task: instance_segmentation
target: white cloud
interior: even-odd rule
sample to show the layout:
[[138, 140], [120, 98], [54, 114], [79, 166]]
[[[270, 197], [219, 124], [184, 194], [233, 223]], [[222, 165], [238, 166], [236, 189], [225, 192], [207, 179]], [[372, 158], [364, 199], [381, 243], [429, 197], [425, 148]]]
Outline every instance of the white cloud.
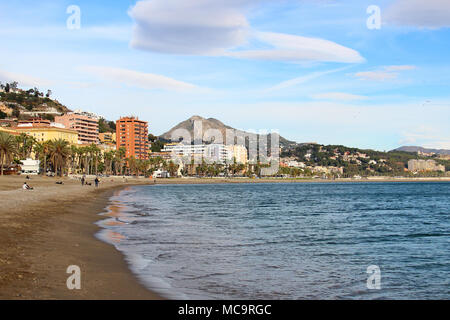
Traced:
[[136, 48], [164, 53], [214, 55], [223, 53], [226, 49], [244, 44], [246, 40], [246, 34], [248, 26], [248, 22], [242, 11], [242, 7], [252, 1], [193, 0], [149, 0], [139, 2], [128, 12], [135, 22], [131, 46]]
[[273, 48], [261, 50], [250, 50], [234, 52], [227, 54], [230, 56], [253, 59], [266, 60], [278, 60], [292, 62], [319, 61], [326, 62], [360, 63], [364, 61], [360, 54], [356, 51], [331, 41], [317, 38], [312, 38], [286, 34], [267, 32], [255, 32], [256, 39], [271, 45]]
[[10, 82], [17, 81], [19, 85], [19, 87], [32, 87], [47, 86], [51, 84], [52, 83], [48, 80], [27, 75], [18, 73], [14, 73], [0, 70], [0, 81], [5, 82]]
[[88, 66], [83, 68], [85, 71], [105, 79], [127, 85], [147, 89], [181, 90], [181, 91], [194, 89], [197, 87], [192, 84], [176, 80], [165, 76], [148, 73], [144, 73], [128, 69], [108, 67], [92, 66]]
[[389, 23], [400, 25], [410, 26], [422, 28], [429, 28], [433, 29], [445, 27], [450, 27], [450, 1], [446, 0], [396, 0], [392, 5], [387, 8], [383, 18]]
[[393, 71], [407, 71], [416, 69], [416, 67], [411, 65], [394, 65], [392, 66], [386, 66], [381, 70], [369, 71], [359, 72], [355, 74], [356, 77], [362, 80], [381, 81], [392, 80], [397, 78], [399, 74], [399, 73]]
[[[222, 56], [263, 60], [271, 60], [291, 62], [309, 62], [313, 61], [328, 62], [358, 63], [365, 61], [357, 51], [327, 40], [279, 33], [252, 31], [245, 14], [251, 4], [256, 4], [262, 0], [142, 0], [129, 10], [129, 14], [135, 23], [133, 34], [130, 45], [134, 48], [151, 51], [165, 53]], [[264, 45], [268, 49], [251, 49], [252, 40]]]
[[347, 93], [339, 92], [326, 92], [328, 93], [315, 94], [311, 96], [311, 97], [315, 99], [326, 100], [334, 100], [351, 101], [364, 100], [368, 98], [365, 96], [351, 94]]

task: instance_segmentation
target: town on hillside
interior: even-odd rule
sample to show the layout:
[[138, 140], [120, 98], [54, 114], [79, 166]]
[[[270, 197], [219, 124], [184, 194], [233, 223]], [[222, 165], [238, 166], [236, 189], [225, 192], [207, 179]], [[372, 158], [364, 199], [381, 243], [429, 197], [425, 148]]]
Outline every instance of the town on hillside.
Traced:
[[[124, 116], [112, 122], [96, 114], [80, 110], [71, 110], [52, 97], [52, 91], [40, 92], [38, 88], [26, 90], [20, 89], [17, 82], [0, 84], [0, 163], [1, 175], [23, 174], [28, 175], [36, 174], [55, 175], [72, 175], [76, 174], [104, 176], [115, 175], [130, 175], [157, 178], [184, 177], [262, 177], [265, 167], [270, 167], [275, 160], [279, 169], [270, 175], [282, 178], [298, 178], [335, 179], [340, 178], [363, 179], [371, 177], [437, 177], [450, 176], [450, 153], [426, 152], [412, 152], [397, 150], [386, 152], [359, 149], [336, 145], [322, 145], [315, 143], [281, 143], [279, 149], [279, 158], [270, 158], [269, 163], [249, 157], [248, 145], [216, 143], [209, 141], [195, 144], [169, 140], [149, 133], [148, 123], [135, 116]], [[215, 125], [221, 122], [214, 119]]]

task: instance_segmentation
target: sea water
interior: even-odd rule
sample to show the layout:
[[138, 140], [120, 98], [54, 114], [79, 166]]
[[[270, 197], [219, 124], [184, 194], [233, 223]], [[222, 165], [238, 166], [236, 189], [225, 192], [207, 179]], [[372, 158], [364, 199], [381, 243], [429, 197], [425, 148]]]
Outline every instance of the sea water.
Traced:
[[[353, 183], [289, 183], [243, 184], [167, 185], [137, 186], [129, 187], [113, 196], [107, 215], [112, 218], [99, 222], [103, 229], [99, 236], [114, 245], [123, 252], [130, 267], [144, 285], [168, 298], [195, 299], [450, 299], [450, 182], [376, 183]], [[369, 266], [379, 267], [379, 289], [367, 284], [372, 281]]]

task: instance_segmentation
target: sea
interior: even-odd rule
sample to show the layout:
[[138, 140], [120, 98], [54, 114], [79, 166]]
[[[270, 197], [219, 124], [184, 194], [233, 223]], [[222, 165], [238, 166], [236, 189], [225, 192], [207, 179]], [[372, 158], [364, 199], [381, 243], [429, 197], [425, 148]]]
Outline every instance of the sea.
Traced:
[[112, 244], [123, 253], [131, 270], [145, 286], [165, 297], [175, 299], [450, 299], [450, 182], [355, 182], [351, 183], [310, 183], [196, 184], [133, 186], [117, 192], [111, 199], [106, 212], [100, 213], [108, 218], [97, 223], [103, 228], [98, 235], [100, 239]]

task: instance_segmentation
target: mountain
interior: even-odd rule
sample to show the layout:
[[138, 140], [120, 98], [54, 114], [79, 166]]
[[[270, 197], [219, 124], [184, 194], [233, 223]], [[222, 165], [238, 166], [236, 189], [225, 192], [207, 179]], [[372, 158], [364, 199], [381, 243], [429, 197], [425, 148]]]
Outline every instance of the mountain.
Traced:
[[434, 149], [426, 148], [418, 146], [402, 146], [391, 151], [399, 151], [416, 153], [420, 151], [420, 152], [427, 153], [433, 153], [446, 155], [450, 155], [450, 150], [444, 149]]
[[[195, 121], [201, 121], [203, 133], [204, 133], [209, 129], [214, 129], [219, 130], [224, 138], [226, 144], [226, 129], [235, 130], [239, 133], [246, 135], [250, 134], [247, 132], [235, 129], [230, 126], [226, 125], [217, 119], [211, 118], [206, 119], [200, 116], [196, 115], [188, 119], [179, 123], [167, 132], [159, 137], [165, 140], [170, 141], [173, 133], [178, 129], [182, 129], [186, 130], [190, 133], [192, 140], [194, 137], [194, 125]], [[279, 140], [280, 144], [283, 148], [292, 147], [298, 144], [297, 143], [286, 139], [280, 136], [279, 135]]]

